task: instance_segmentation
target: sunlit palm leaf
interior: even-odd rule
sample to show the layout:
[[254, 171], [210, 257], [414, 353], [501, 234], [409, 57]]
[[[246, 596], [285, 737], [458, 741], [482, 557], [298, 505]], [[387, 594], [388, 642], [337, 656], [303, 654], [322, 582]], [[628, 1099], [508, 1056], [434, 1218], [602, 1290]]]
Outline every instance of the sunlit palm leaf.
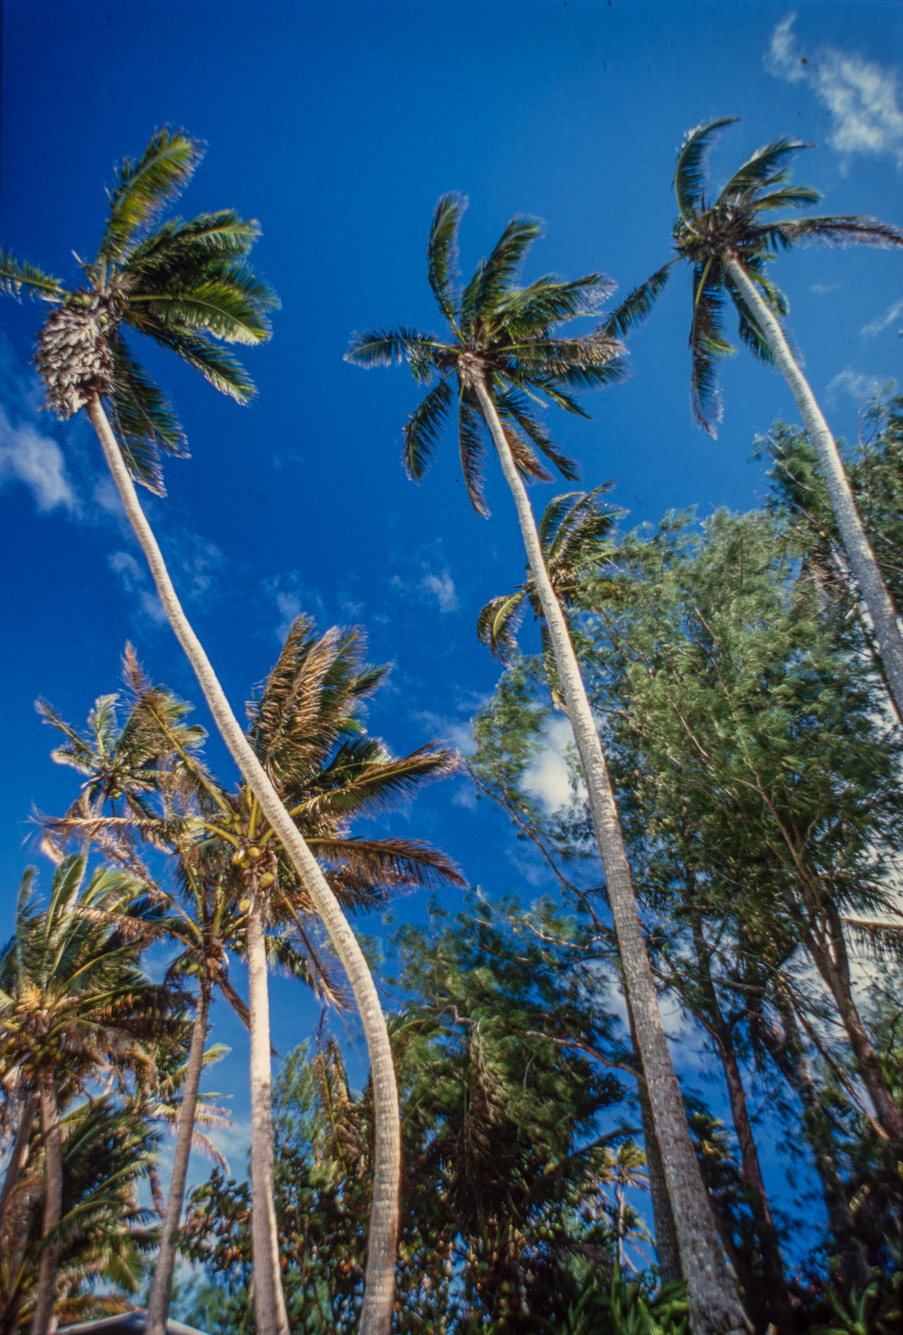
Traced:
[[202, 145], [182, 132], [165, 127], [153, 136], [145, 150], [137, 160], [124, 159], [117, 171], [115, 186], [108, 193], [111, 205], [111, 215], [99, 252], [100, 256], [116, 261], [123, 259], [137, 233], [150, 226], [166, 205], [185, 188], [203, 154]]
[[707, 154], [719, 131], [726, 126], [736, 122], [736, 117], [723, 117], [699, 126], [687, 134], [678, 155], [674, 183], [678, 206], [682, 217], [687, 218], [702, 206]]
[[454, 299], [452, 286], [457, 273], [457, 231], [468, 202], [466, 197], [450, 192], [440, 198], [433, 215], [428, 246], [428, 276], [430, 285], [442, 312], [450, 323], [454, 323]]
[[65, 289], [59, 281], [29, 262], [17, 260], [8, 252], [4, 253], [0, 248], [0, 291], [19, 299], [23, 288], [29, 296], [52, 302], [60, 301], [65, 295]]
[[719, 195], [719, 200], [729, 199], [736, 195], [745, 194], [767, 185], [782, 185], [786, 179], [786, 171], [790, 163], [799, 151], [811, 146], [803, 142], [783, 137], [759, 149], [734, 173]]

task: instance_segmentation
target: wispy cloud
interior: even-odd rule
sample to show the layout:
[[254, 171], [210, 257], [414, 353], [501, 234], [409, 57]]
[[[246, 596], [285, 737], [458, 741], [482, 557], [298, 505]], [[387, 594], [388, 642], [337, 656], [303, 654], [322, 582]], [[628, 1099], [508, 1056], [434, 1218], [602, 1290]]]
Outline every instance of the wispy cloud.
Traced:
[[119, 578], [126, 592], [136, 600], [138, 608], [155, 624], [159, 625], [165, 623], [167, 619], [166, 613], [156, 593], [147, 587], [148, 578], [147, 573], [132, 554], [126, 551], [121, 550], [113, 553], [108, 557], [108, 565]]
[[452, 576], [447, 566], [438, 571], [431, 569], [429, 563], [422, 561], [419, 575], [406, 578], [396, 575], [392, 576], [389, 581], [390, 587], [403, 595], [416, 601], [436, 604], [440, 613], [445, 614], [457, 611], [461, 607]]
[[864, 336], [872, 336], [876, 335], [903, 318], [903, 299], [900, 299], [889, 306], [883, 314], [865, 326], [861, 331]]
[[791, 13], [775, 27], [765, 62], [769, 72], [787, 82], [808, 82], [817, 98], [831, 115], [832, 127], [828, 142], [839, 153], [847, 157], [856, 154], [893, 157], [898, 166], [903, 166], [903, 113], [899, 101], [899, 84], [896, 72], [855, 54], [841, 51], [831, 46], [820, 46], [807, 56], [794, 31], [796, 13]]
[[274, 628], [276, 639], [282, 645], [296, 619], [303, 613], [312, 617], [323, 626], [326, 621], [325, 605], [321, 596], [306, 586], [297, 571], [289, 571], [265, 580], [263, 586], [266, 594], [273, 600], [280, 619]]
[[829, 382], [826, 391], [826, 396], [829, 402], [835, 403], [840, 395], [847, 395], [860, 402], [866, 394], [881, 387], [874, 377], [864, 373], [855, 371], [853, 367], [847, 367]]
[[0, 485], [13, 481], [23, 483], [31, 492], [39, 513], [61, 508], [74, 515], [81, 514], [80, 502], [67, 473], [62, 451], [53, 439], [40, 433], [32, 423], [25, 420], [14, 425], [4, 409], [0, 406]]

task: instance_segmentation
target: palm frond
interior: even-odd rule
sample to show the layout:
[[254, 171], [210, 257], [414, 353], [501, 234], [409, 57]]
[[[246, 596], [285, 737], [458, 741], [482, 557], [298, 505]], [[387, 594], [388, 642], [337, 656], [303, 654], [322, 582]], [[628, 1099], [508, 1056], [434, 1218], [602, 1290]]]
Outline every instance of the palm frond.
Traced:
[[207, 338], [186, 327], [161, 322], [148, 311], [135, 308], [130, 314], [129, 323], [140, 332], [147, 334], [203, 375], [213, 387], [244, 405], [248, 403], [256, 392], [255, 386], [240, 362], [227, 350], [214, 344]]
[[55, 303], [62, 300], [66, 294], [65, 289], [60, 281], [29, 262], [15, 259], [10, 252], [4, 253], [0, 248], [0, 291], [19, 299], [23, 288], [33, 298]]
[[135, 479], [157, 495], [165, 495], [159, 457], [160, 453], [187, 458], [187, 442], [170, 403], [120, 337], [110, 339], [113, 362], [113, 392], [109, 403], [111, 424], [130, 472]]
[[462, 388], [459, 397], [458, 431], [461, 465], [470, 501], [477, 513], [488, 519], [489, 513], [483, 490], [483, 465], [485, 457], [485, 445], [480, 424], [481, 418], [478, 406], [470, 391]]
[[687, 134], [679, 151], [675, 171], [674, 184], [678, 207], [682, 217], [687, 218], [702, 207], [706, 157], [720, 129], [737, 121], [737, 117], [724, 117], [698, 126]]
[[137, 160], [125, 158], [117, 170], [113, 189], [107, 192], [111, 207], [111, 215], [98, 253], [99, 257], [118, 261], [124, 258], [137, 234], [151, 225], [165, 206], [184, 189], [203, 155], [203, 146], [181, 131], [165, 126], [151, 138], [147, 147]]
[[[512, 388], [500, 394], [493, 385], [493, 396], [500, 416], [507, 429], [506, 433], [510, 446], [523, 439], [519, 436], [518, 427], [527, 439], [542, 452], [564, 477], [574, 481], [579, 475], [576, 463], [555, 447], [549, 438], [543, 426], [528, 409], [524, 397]], [[539, 480], [551, 480], [534, 454], [530, 451], [537, 467], [527, 471]], [[520, 448], [521, 459], [526, 460], [527, 450]]]
[[494, 598], [482, 608], [477, 621], [477, 638], [495, 657], [506, 663], [517, 648], [516, 632], [524, 616], [526, 593], [521, 589], [514, 593]]
[[249, 265], [218, 266], [216, 274], [184, 287], [175, 284], [148, 294], [133, 293], [130, 298], [130, 314], [142, 308], [152, 314], [160, 324], [208, 334], [225, 342], [252, 345], [268, 340], [271, 328], [265, 312], [276, 304], [275, 295], [266, 283], [255, 275]]
[[403, 887], [412, 888], [438, 888], [450, 884], [464, 886], [467, 882], [454, 863], [442, 853], [423, 841], [397, 838], [367, 839], [357, 837], [332, 839], [313, 837], [310, 842], [314, 853], [332, 868], [344, 866], [373, 884], [374, 889], [382, 892]]
[[722, 413], [720, 398], [717, 387], [717, 362], [735, 349], [724, 339], [722, 329], [722, 316], [724, 292], [720, 262], [710, 259], [703, 264], [696, 264], [694, 271], [694, 310], [690, 336], [692, 361], [691, 384], [691, 404], [694, 418], [713, 438]]
[[798, 208], [818, 203], [823, 194], [814, 187], [787, 185], [762, 194], [758, 194], [745, 205], [752, 213], [785, 208]]
[[551, 276], [546, 276], [523, 288], [512, 289], [496, 303], [490, 316], [483, 319], [489, 329], [498, 331], [497, 336], [503, 347], [508, 340], [514, 345], [524, 339], [546, 332], [557, 324], [576, 317], [593, 313], [613, 289], [614, 284], [602, 274], [594, 273], [570, 282], [563, 282]]
[[621, 338], [641, 323], [649, 314], [656, 298], [667, 282], [670, 270], [675, 261], [671, 260], [642, 284], [631, 291], [628, 295], [605, 320], [601, 328], [605, 335], [612, 338]]
[[245, 258], [260, 235], [260, 226], [256, 220], [242, 220], [234, 210], [227, 209], [209, 213], [202, 213], [187, 221], [177, 217], [156, 226], [130, 253], [122, 269], [132, 287], [139, 291], [143, 286], [148, 289], [203, 272], [209, 266], [219, 266], [225, 261]]
[[418, 481], [424, 474], [429, 465], [434, 447], [438, 441], [452, 402], [452, 389], [447, 376], [439, 381], [420, 403], [403, 428], [403, 458], [407, 477]]
[[427, 250], [429, 282], [440, 308], [450, 324], [454, 325], [455, 312], [452, 286], [457, 273], [457, 233], [461, 218], [468, 205], [467, 197], [454, 193], [448, 193], [440, 198], [434, 211]]
[[521, 216], [511, 219], [488, 258], [478, 271], [479, 277], [471, 298], [471, 320], [480, 319], [489, 313], [504, 298], [507, 291], [518, 275], [526, 253], [535, 240], [541, 235], [541, 226], [537, 220]]
[[882, 247], [903, 245], [903, 228], [884, 223], [872, 217], [846, 216], [820, 216], [777, 223], [766, 229], [769, 240], [774, 249], [787, 249], [800, 242], [817, 242], [840, 246], [854, 244], [859, 244]]
[[344, 360], [367, 367], [401, 364], [404, 360], [426, 362], [435, 367], [437, 354], [442, 351], [442, 345], [435, 340], [413, 329], [401, 326], [391, 329], [379, 329], [361, 334], [354, 333]]
[[735, 196], [747, 194], [765, 185], [783, 185], [786, 180], [786, 170], [791, 160], [799, 151], [812, 146], [800, 141], [783, 137], [758, 149], [733, 175], [719, 194], [719, 202], [731, 199]]

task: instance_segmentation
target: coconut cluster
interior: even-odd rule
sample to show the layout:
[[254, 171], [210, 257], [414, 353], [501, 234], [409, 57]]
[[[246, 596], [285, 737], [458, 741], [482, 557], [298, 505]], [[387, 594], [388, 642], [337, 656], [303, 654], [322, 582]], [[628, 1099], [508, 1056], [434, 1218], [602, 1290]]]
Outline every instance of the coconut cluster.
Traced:
[[39, 336], [35, 362], [45, 387], [48, 407], [64, 421], [86, 405], [93, 396], [108, 397], [113, 389], [113, 356], [109, 341], [110, 329], [116, 324], [108, 297], [98, 293], [78, 293], [65, 304], [55, 309], [46, 321]]

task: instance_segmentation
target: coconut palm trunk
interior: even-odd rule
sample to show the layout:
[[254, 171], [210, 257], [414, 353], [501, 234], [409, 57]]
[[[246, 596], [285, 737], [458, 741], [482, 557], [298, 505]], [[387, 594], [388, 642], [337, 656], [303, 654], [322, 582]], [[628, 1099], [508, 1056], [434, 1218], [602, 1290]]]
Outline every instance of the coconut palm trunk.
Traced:
[[85, 407], [96, 432], [130, 522], [143, 550], [168, 620], [194, 671], [215, 722], [237, 766], [286, 851], [325, 926], [334, 949], [345, 970], [358, 1007], [370, 1057], [375, 1116], [373, 1197], [360, 1335], [389, 1335], [394, 1300], [394, 1268], [399, 1219], [400, 1127], [397, 1087], [388, 1032], [373, 979], [360, 947], [317, 862], [285, 808], [240, 727], [208, 659], [179, 602], [155, 536], [140, 505], [135, 488], [99, 396], [95, 392]]
[[59, 1250], [58, 1243], [54, 1236], [60, 1222], [62, 1206], [62, 1143], [60, 1122], [52, 1071], [47, 1068], [40, 1073], [40, 1107], [45, 1160], [44, 1169], [44, 1197], [42, 1227], [42, 1248], [35, 1308], [30, 1335], [48, 1335], [53, 1315]]
[[281, 1282], [275, 1204], [271, 1094], [271, 1059], [268, 984], [262, 908], [259, 890], [255, 890], [248, 916], [246, 940], [249, 981], [250, 1025], [251, 1120], [252, 1242], [256, 1328], [259, 1335], [288, 1335], [289, 1328]]
[[180, 1111], [169, 1193], [161, 1231], [161, 1240], [148, 1307], [147, 1335], [165, 1335], [177, 1249], [177, 1233], [181, 1217], [200, 1081], [203, 1068], [204, 1049], [207, 1033], [211, 988], [209, 980], [201, 977]]
[[903, 644], [895, 606], [882, 577], [874, 552], [863, 527], [836, 443], [809, 385], [791, 351], [781, 326], [736, 257], [725, 255], [724, 266], [752, 313], [774, 359], [792, 391], [808, 435], [816, 451], [840, 535], [856, 583], [871, 618], [889, 689], [899, 716], [903, 718]]
[[663, 1282], [682, 1279], [679, 1247], [667, 1185], [661, 1151], [655, 1130], [646, 1078], [643, 1071], [633, 1014], [628, 995], [626, 1002], [632, 1047], [639, 1067], [637, 1074], [637, 1091], [640, 1110], [654, 1227], [656, 1254], [660, 1276]]
[[620, 956], [650, 1100], [655, 1130], [660, 1144], [689, 1299], [693, 1335], [724, 1335], [746, 1328], [736, 1282], [727, 1265], [711, 1206], [692, 1146], [680, 1089], [673, 1069], [641, 927], [616, 804], [606, 764], [566, 622], [548, 576], [530, 503], [493, 401], [481, 374], [473, 375], [472, 386], [496, 449], [506, 481], [513, 495], [530, 568], [542, 609], [588, 792], [589, 802], [617, 936]]
[[18, 1128], [11, 1151], [0, 1196], [0, 1237], [2, 1233], [5, 1214], [22, 1170], [27, 1159], [29, 1139], [38, 1109], [38, 1095], [32, 1089], [23, 1102]]

